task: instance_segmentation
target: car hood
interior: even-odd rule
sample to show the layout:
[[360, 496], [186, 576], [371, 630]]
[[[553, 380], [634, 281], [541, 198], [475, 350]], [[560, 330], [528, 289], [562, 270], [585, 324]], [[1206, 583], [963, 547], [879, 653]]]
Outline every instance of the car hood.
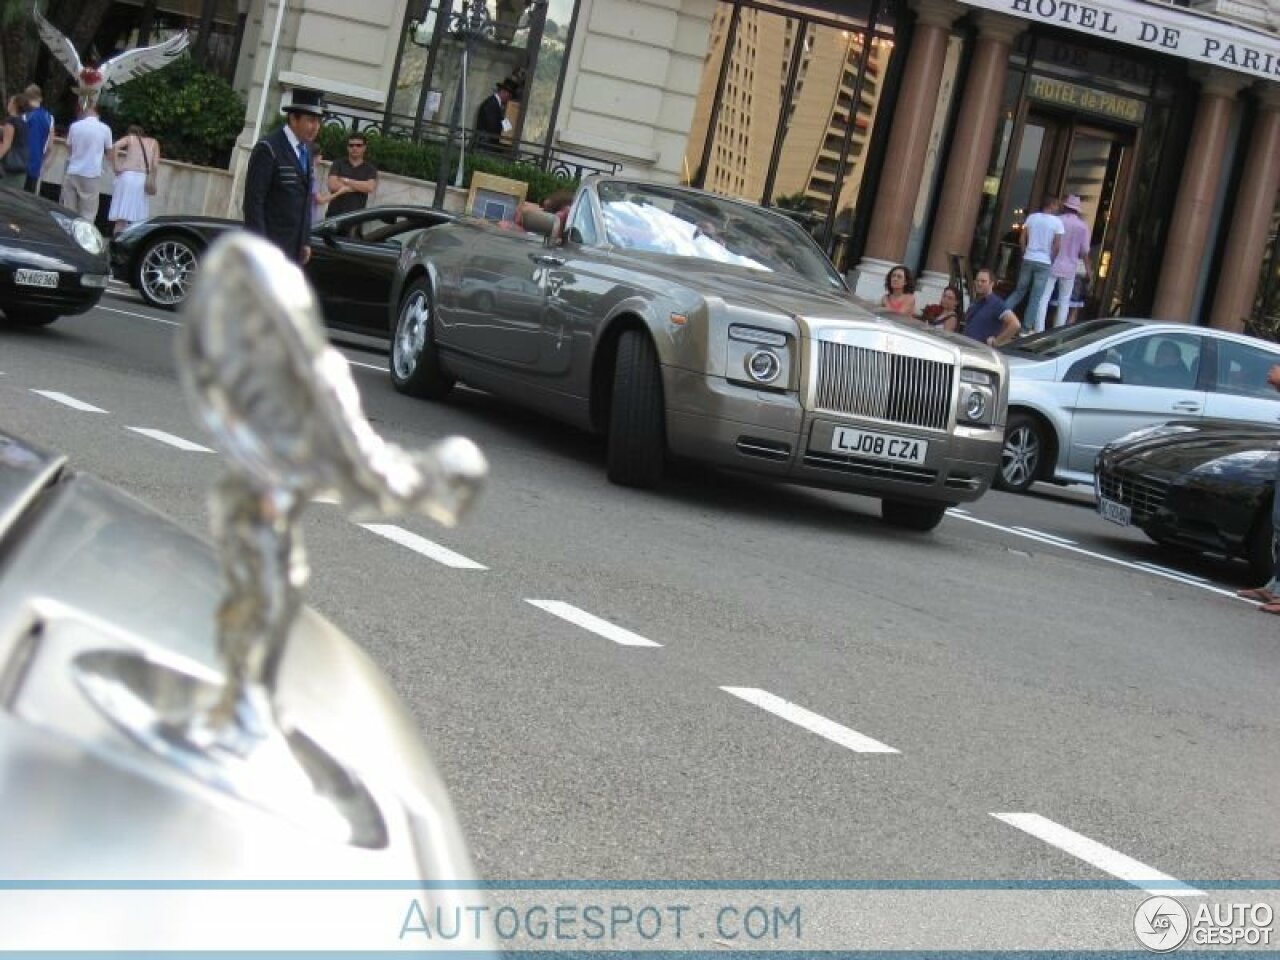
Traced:
[[73, 219], [79, 216], [73, 211], [23, 191], [9, 190], [0, 190], [0, 237], [0, 241], [25, 246], [44, 244], [70, 248], [83, 252], [79, 246], [50, 214], [55, 211]]
[[320, 744], [360, 777], [378, 801], [386, 827], [386, 843], [378, 849], [313, 833], [301, 822], [222, 795], [184, 775], [181, 767], [139, 750], [83, 693], [79, 667], [87, 657], [140, 654], [198, 677], [221, 673], [213, 624], [220, 597], [220, 562], [204, 541], [123, 492], [94, 478], [65, 468], [63, 460], [0, 432], [0, 676], [8, 679], [0, 725], [0, 825], [0, 882], [111, 879], [219, 880], [281, 877], [457, 879], [472, 875], [461, 831], [413, 720], [371, 660], [328, 621], [309, 609], [294, 623], [281, 665], [275, 701], [294, 729]]
[[1274, 458], [1280, 448], [1280, 428], [1233, 421], [1172, 421], [1151, 435], [1107, 447], [1103, 453], [1104, 459], [1114, 465], [1144, 466], [1175, 474], [1187, 472], [1214, 461], [1243, 454], [1256, 455], [1259, 459]]
[[1012, 354], [1002, 351], [1001, 354], [1006, 361], [1010, 372], [1011, 382], [1015, 384], [1019, 381], [1051, 381], [1056, 379], [1057, 369], [1057, 360], [1040, 360]]

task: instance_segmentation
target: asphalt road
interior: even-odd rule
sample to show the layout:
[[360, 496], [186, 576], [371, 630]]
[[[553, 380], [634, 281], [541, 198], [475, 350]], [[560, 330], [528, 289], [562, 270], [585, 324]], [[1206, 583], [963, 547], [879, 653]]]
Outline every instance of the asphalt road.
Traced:
[[[307, 516], [311, 603], [366, 645], [413, 708], [454, 797], [482, 876], [507, 879], [633, 879], [1108, 880], [1137, 865], [1187, 882], [1280, 877], [1280, 823], [1276, 817], [1280, 623], [1230, 595], [1248, 579], [1243, 565], [1167, 552], [1095, 516], [1088, 491], [1051, 488], [1022, 498], [996, 492], [950, 515], [932, 535], [907, 535], [881, 525], [875, 500], [782, 486], [686, 465], [657, 493], [620, 489], [605, 481], [601, 442], [468, 389], [435, 406], [393, 393], [380, 355], [346, 347], [372, 421], [391, 440], [417, 448], [453, 432], [474, 438], [490, 458], [493, 477], [477, 510], [456, 531], [401, 517], [389, 537], [351, 524], [334, 506], [316, 505]], [[204, 530], [203, 493], [219, 471], [213, 455], [181, 446], [208, 442], [185, 408], [171, 362], [175, 318], [114, 290], [94, 312], [35, 332], [0, 327], [0, 426], [70, 455], [73, 462], [150, 502], [192, 529]]]

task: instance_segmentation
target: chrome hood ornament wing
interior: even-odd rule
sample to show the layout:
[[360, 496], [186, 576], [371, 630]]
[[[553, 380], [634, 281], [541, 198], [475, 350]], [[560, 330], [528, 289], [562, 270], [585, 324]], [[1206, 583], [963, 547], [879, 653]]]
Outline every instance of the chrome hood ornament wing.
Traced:
[[226, 460], [227, 470], [210, 495], [211, 524], [221, 557], [223, 596], [217, 618], [217, 642], [224, 676], [218, 684], [135, 654], [110, 654], [81, 661], [78, 680], [91, 699], [132, 738], [221, 789], [354, 842], [376, 844], [377, 832], [367, 826], [377, 807], [356, 778], [279, 712], [274, 697], [280, 664], [299, 611], [308, 571], [298, 525], [301, 513], [313, 498], [324, 495], [364, 518], [416, 511], [451, 526], [471, 503], [488, 469], [483, 455], [468, 439], [449, 437], [422, 454], [404, 450], [380, 438], [366, 419], [346, 358], [328, 345], [315, 299], [301, 271], [273, 245], [244, 231], [219, 238], [206, 255], [177, 340], [178, 365], [185, 394]]

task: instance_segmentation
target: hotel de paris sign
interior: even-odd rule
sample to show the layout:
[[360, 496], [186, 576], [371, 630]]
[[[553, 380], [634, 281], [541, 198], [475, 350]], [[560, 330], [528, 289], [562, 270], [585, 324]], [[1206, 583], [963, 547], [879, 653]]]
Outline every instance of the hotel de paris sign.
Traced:
[[1205, 64], [1274, 81], [1280, 81], [1280, 38], [1216, 19], [1198, 16], [1174, 7], [1145, 3], [1140, 0], [1093, 0], [1086, 2], [1071, 0], [965, 0], [965, 4], [1084, 33]]

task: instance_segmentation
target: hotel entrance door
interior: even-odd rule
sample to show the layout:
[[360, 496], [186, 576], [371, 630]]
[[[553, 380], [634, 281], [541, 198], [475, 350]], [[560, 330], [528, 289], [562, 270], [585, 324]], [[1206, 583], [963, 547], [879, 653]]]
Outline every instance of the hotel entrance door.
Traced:
[[1123, 289], [1124, 255], [1121, 229], [1133, 163], [1135, 134], [1133, 128], [1106, 128], [1089, 119], [1030, 110], [1023, 125], [1012, 176], [1008, 177], [1000, 222], [1013, 225], [1001, 240], [995, 260], [1000, 281], [1016, 281], [1020, 255], [1019, 229], [1026, 216], [1038, 209], [1045, 194], [1064, 198], [1072, 193], [1081, 197], [1081, 216], [1091, 230], [1091, 271], [1088, 280], [1088, 296], [1081, 317], [1108, 315], [1119, 302], [1116, 292]]

